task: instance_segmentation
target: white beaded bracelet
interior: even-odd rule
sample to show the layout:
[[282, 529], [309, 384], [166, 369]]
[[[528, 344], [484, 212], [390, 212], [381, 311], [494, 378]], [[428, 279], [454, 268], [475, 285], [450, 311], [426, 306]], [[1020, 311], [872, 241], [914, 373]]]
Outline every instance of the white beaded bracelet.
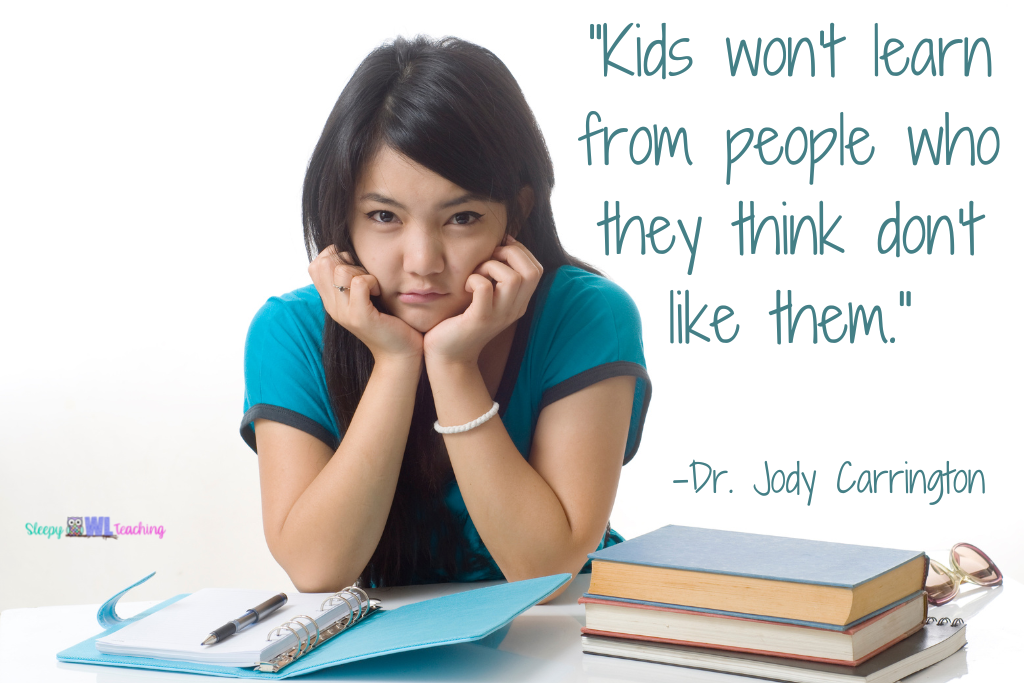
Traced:
[[477, 427], [486, 422], [497, 414], [499, 407], [498, 402], [494, 402], [490, 410], [480, 417], [468, 423], [459, 426], [443, 427], [435, 420], [434, 427], [435, 431], [442, 434], [452, 434], [465, 432]]

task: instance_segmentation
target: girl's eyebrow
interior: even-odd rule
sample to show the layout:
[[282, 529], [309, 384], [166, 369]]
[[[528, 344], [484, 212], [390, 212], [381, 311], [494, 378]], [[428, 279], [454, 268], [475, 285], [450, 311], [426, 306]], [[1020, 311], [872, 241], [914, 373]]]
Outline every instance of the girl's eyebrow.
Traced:
[[439, 205], [438, 209], [444, 209], [473, 201], [488, 201], [485, 197], [475, 193], [467, 193]]
[[406, 207], [399, 202], [389, 197], [371, 192], [372, 193], [367, 193], [359, 197], [359, 201], [373, 201], [405, 210]]
[[[475, 193], [466, 193], [462, 195], [442, 203], [437, 206], [438, 210], [442, 210], [473, 201], [488, 201], [487, 198]], [[370, 192], [359, 197], [359, 201], [373, 201], [404, 210], [407, 208], [395, 199], [374, 192]]]

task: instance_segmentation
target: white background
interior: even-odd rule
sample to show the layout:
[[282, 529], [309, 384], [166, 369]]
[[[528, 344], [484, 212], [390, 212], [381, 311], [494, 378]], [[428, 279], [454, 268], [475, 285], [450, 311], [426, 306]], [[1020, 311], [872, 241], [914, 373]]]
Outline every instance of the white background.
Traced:
[[[555, 213], [564, 245], [629, 290], [642, 313], [646, 359], [655, 390], [639, 454], [624, 470], [611, 523], [628, 538], [671, 523], [915, 549], [948, 547], [959, 540], [980, 545], [1013, 577], [1024, 573], [1020, 420], [1020, 292], [1021, 70], [1017, 3], [705, 3], [589, 4], [563, 9], [553, 4], [305, 3], [301, 5], [178, 3], [7, 4], [0, 15], [0, 321], [0, 608], [98, 602], [155, 569], [158, 576], [131, 594], [134, 600], [156, 599], [209, 586], [286, 588], [290, 583], [267, 550], [262, 534], [256, 457], [238, 436], [243, 397], [242, 350], [249, 321], [266, 298], [309, 284], [299, 214], [304, 169], [332, 105], [357, 64], [376, 45], [396, 35], [456, 35], [493, 49], [516, 76], [546, 136], [556, 168]], [[811, 187], [806, 165], [763, 167], [749, 151], [725, 186], [725, 130], [837, 126], [841, 110], [847, 126], [868, 128], [876, 152], [868, 166], [838, 165], [838, 147], [820, 164]], [[873, 335], [851, 344], [812, 344], [804, 321], [797, 344], [775, 345], [774, 291], [792, 289], [797, 304], [879, 304], [892, 345]], [[817, 77], [801, 62], [794, 77], [728, 76], [724, 38], [816, 37], [831, 21], [847, 40], [838, 46], [837, 76], [830, 79], [825, 51], [816, 47]], [[756, 256], [737, 255], [736, 202], [754, 200], [757, 214], [814, 213], [822, 199], [828, 220], [844, 215], [831, 239], [847, 251], [812, 257], [806, 232], [796, 256], [775, 256], [770, 234]], [[983, 52], [965, 80], [961, 45], [950, 49], [947, 76], [872, 76], [873, 25], [878, 21], [882, 39], [988, 38], [994, 75], [985, 78]], [[862, 469], [982, 469], [987, 492], [946, 496], [838, 493], [835, 476], [845, 459]], [[976, 254], [968, 256], [966, 232], [958, 227], [954, 257], [941, 234], [934, 255], [876, 254], [875, 233], [898, 199], [902, 214], [956, 215], [970, 200], [986, 217], [976, 228]], [[686, 126], [693, 167], [678, 157], [638, 167], [628, 161], [626, 135], [616, 137], [610, 166], [588, 166], [580, 136], [591, 109], [612, 127]], [[614, 36], [630, 21], [638, 23], [614, 58], [628, 67], [636, 37], [689, 37], [690, 71], [669, 80], [602, 75], [600, 42], [589, 38], [589, 23], [607, 22]], [[689, 231], [703, 217], [697, 260], [691, 277], [681, 236], [669, 254], [641, 256], [634, 226], [620, 256], [603, 254], [602, 202], [617, 200], [627, 216], [682, 218]], [[1002, 149], [994, 164], [969, 166], [967, 143], [961, 140], [952, 166], [910, 165], [906, 127], [938, 129], [947, 110], [955, 127], [998, 128]], [[691, 290], [691, 306], [729, 304], [742, 328], [734, 344], [668, 344], [668, 290]], [[58, 525], [77, 516], [110, 516], [113, 522], [164, 525], [166, 536], [68, 540], [27, 535], [25, 524]], [[816, 471], [815, 494], [759, 496], [766, 459], [773, 469]], [[680, 484], [694, 458], [729, 471], [718, 494]], [[899, 290], [913, 291], [912, 308], [898, 307]]]

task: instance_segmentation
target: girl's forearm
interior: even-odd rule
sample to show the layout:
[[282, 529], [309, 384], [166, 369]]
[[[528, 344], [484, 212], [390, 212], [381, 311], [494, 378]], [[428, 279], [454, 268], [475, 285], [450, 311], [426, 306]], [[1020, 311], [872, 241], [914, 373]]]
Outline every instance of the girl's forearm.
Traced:
[[416, 390], [423, 361], [409, 360], [376, 363], [350, 424], [336, 452], [292, 506], [272, 546], [273, 553], [300, 590], [312, 592], [335, 591], [353, 583], [368, 563], [382, 535], [395, 492], [411, 422]]
[[[596, 547], [597, 539], [583, 538], [577, 529], [573, 529], [565, 510], [552, 489], [519, 452], [499, 418], [493, 419], [467, 432], [445, 436], [445, 442], [466, 507], [483, 542], [508, 581], [564, 572], [576, 573], [586, 561], [586, 555]], [[486, 412], [493, 403], [477, 366], [462, 364], [433, 364], [428, 360], [427, 366], [440, 424], [447, 426], [465, 424]]]

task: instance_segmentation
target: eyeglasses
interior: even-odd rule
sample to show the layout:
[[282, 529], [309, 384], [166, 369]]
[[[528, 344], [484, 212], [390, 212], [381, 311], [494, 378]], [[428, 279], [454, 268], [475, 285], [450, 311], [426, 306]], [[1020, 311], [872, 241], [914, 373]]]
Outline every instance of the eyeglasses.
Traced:
[[961, 582], [966, 581], [986, 587], [999, 586], [1003, 580], [1003, 575], [987, 555], [975, 546], [964, 543], [958, 543], [951, 548], [949, 561], [951, 569], [934, 560], [930, 560], [925, 586], [928, 602], [933, 605], [942, 605], [954, 599], [959, 592]]

